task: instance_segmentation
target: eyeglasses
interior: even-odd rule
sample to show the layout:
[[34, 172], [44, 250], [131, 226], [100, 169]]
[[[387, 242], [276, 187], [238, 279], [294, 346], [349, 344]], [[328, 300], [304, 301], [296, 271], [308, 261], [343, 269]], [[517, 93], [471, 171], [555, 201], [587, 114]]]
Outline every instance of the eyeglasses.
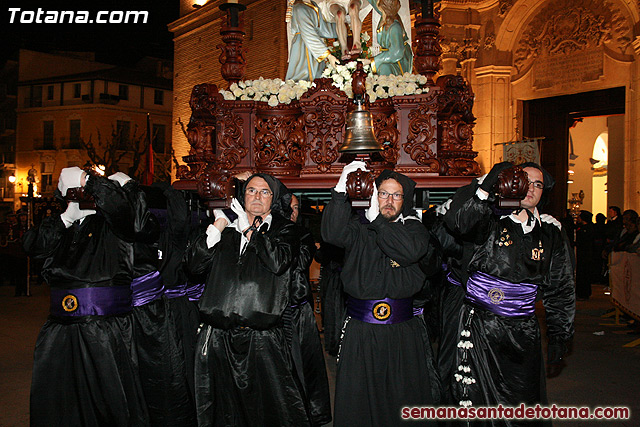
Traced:
[[381, 191], [377, 193], [379, 198], [384, 200], [388, 198], [390, 196], [392, 196], [393, 200], [399, 201], [397, 200], [402, 200], [403, 196], [403, 194], [401, 193], [389, 193], [385, 191]]
[[251, 187], [246, 189], [246, 194], [248, 194], [254, 196], [258, 193], [263, 197], [268, 197], [272, 196], [272, 192], [266, 189], [259, 190], [255, 188]]
[[544, 188], [544, 184], [540, 181], [529, 181], [529, 185], [533, 185], [534, 187], [534, 188], [543, 190]]

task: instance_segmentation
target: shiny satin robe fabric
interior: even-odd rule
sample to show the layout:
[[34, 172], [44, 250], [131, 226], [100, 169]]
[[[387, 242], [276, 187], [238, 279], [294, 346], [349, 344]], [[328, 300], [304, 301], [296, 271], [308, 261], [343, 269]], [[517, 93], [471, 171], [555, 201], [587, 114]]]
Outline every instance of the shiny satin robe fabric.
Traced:
[[34, 354], [30, 407], [31, 427], [99, 426], [147, 426], [149, 422], [136, 364], [137, 356], [131, 344], [132, 336], [132, 316], [126, 315], [80, 321], [76, 323], [65, 324], [52, 320], [46, 322], [38, 337]]
[[300, 253], [292, 270], [292, 306], [291, 311], [292, 343], [292, 357], [299, 379], [304, 391], [307, 406], [313, 425], [321, 425], [329, 423], [332, 419], [329, 387], [323, 350], [313, 309], [312, 294], [308, 276], [309, 268], [316, 250], [315, 243], [310, 231], [298, 225], [296, 228], [300, 236]]
[[[133, 308], [134, 326], [134, 343], [138, 352], [140, 376], [151, 425], [158, 426], [169, 426], [174, 425], [187, 426], [196, 425], [195, 403], [187, 379], [187, 369], [181, 342], [167, 297], [161, 296], [157, 299]], [[161, 230], [157, 218], [148, 210], [145, 194], [133, 180], [125, 184], [123, 188], [127, 193], [131, 204], [134, 208], [135, 216], [134, 228], [135, 232], [134, 251], [134, 278], [157, 272], [160, 264], [158, 257], [158, 242]]]
[[195, 402], [193, 398], [187, 378], [187, 369], [181, 341], [176, 331], [176, 322], [166, 297], [161, 297], [142, 306], [133, 308], [134, 341], [138, 353], [140, 378], [149, 414], [150, 424], [154, 426], [196, 426]]
[[195, 380], [198, 423], [202, 426], [299, 426], [310, 425], [302, 389], [295, 373], [284, 331], [282, 316], [290, 301], [291, 271], [294, 256], [298, 251], [298, 236], [293, 223], [272, 212], [271, 226], [267, 229], [266, 224], [253, 234], [246, 248], [240, 256], [240, 233], [228, 226], [222, 233], [221, 240], [211, 249], [206, 246], [206, 233], [196, 239], [187, 252], [187, 269], [190, 274], [208, 274], [205, 288], [199, 303], [202, 324], [196, 347]]
[[224, 330], [204, 325], [198, 336], [195, 367], [196, 373], [196, 400], [199, 426], [306, 426], [310, 424], [304, 401], [298, 384], [292, 375], [293, 366], [288, 345], [282, 328], [273, 328], [266, 330], [243, 329], [239, 328]]
[[[440, 385], [436, 370], [426, 325], [422, 317], [418, 316], [401, 323], [384, 325], [367, 323], [351, 318], [343, 329], [344, 333], [340, 347], [336, 381], [334, 420], [335, 426], [369, 425], [373, 426], [404, 425], [401, 415], [401, 407], [408, 405], [430, 406], [438, 403], [440, 398]], [[380, 216], [370, 224], [362, 224], [354, 217], [346, 194], [332, 191], [332, 199], [323, 212], [322, 235], [325, 241], [345, 249], [345, 261], [341, 276], [345, 291], [351, 297], [361, 299], [412, 298], [421, 292], [425, 284], [425, 276], [418, 263], [433, 250], [428, 231], [416, 218], [392, 223]]]
[[[132, 344], [133, 327], [131, 313], [117, 316], [50, 317], [39, 334], [34, 355], [30, 410], [32, 426], [73, 426], [77, 425], [142, 426], [148, 425], [148, 416], [138, 373], [138, 356]], [[45, 218], [40, 225], [32, 228], [25, 234], [23, 241], [25, 251], [34, 258], [44, 260], [43, 275], [52, 290], [101, 287], [123, 287], [129, 290], [132, 274], [133, 211], [124, 192], [117, 184], [100, 177], [91, 177], [84, 190], [95, 197], [98, 212], [66, 229], [59, 216]]]
[[[464, 305], [460, 315], [459, 329], [470, 329], [471, 336], [466, 338], [475, 344], [473, 348], [469, 349], [466, 359], [476, 383], [469, 385], [467, 398], [476, 406], [494, 406], [501, 404], [515, 407], [523, 403], [530, 406], [547, 403], [546, 385], [544, 363], [541, 348], [541, 336], [538, 321], [535, 315], [526, 317], [510, 318], [497, 315], [485, 310], [475, 308], [473, 316], [469, 313], [473, 307]], [[551, 425], [550, 421], [525, 421], [496, 419], [484, 422], [478, 422], [473, 425], [502, 426], [541, 426]], [[457, 399], [463, 399], [463, 386], [461, 382], [452, 381], [452, 390]], [[457, 349], [456, 366], [464, 363], [463, 350]], [[470, 328], [463, 327], [471, 316]]]
[[[476, 195], [469, 197], [467, 191], [465, 197], [454, 197], [444, 219], [450, 229], [475, 245], [466, 273], [482, 272], [512, 283], [527, 283], [536, 285], [545, 309], [548, 339], [550, 343], [566, 343], [572, 338], [574, 329], [575, 301], [573, 269], [573, 260], [567, 237], [550, 217], [541, 215], [541, 220], [534, 219], [533, 228], [525, 233], [521, 224], [504, 215], [495, 212], [490, 201], [480, 199]], [[464, 339], [475, 346], [466, 350], [468, 363], [471, 368], [469, 375], [477, 381], [469, 387], [468, 399], [475, 406], [493, 405], [499, 403], [512, 405], [522, 403], [546, 403], [544, 368], [539, 325], [535, 315], [527, 315], [508, 317], [495, 314], [485, 308], [473, 307], [466, 302], [459, 313], [458, 336], [462, 330], [470, 330], [471, 336]], [[465, 399], [462, 387], [454, 378], [448, 378], [454, 392], [454, 402]], [[492, 425], [518, 425], [509, 420], [495, 420]], [[464, 349], [457, 349], [458, 364], [465, 359]], [[472, 307], [475, 315], [470, 317]]]
[[[166, 199], [166, 210], [167, 224], [160, 234], [158, 245], [162, 255], [159, 265], [159, 271], [166, 290], [170, 290], [187, 286], [188, 278], [183, 264], [183, 260], [191, 230], [191, 215], [183, 194], [168, 185], [163, 192]], [[169, 309], [180, 344], [186, 371], [186, 377], [192, 402], [195, 403], [194, 366], [196, 338], [199, 319], [197, 304], [189, 300], [188, 296], [181, 296], [168, 299]]]

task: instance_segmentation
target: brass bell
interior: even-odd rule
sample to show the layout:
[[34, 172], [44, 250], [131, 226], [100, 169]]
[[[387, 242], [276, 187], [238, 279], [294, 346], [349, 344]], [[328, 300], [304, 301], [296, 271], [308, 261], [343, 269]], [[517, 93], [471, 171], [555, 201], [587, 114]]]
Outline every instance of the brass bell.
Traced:
[[369, 110], [365, 108], [362, 101], [358, 100], [355, 110], [351, 111], [347, 114], [346, 127], [344, 142], [338, 151], [342, 153], [361, 154], [365, 154], [384, 150], [382, 146], [377, 140], [374, 133], [373, 120]]

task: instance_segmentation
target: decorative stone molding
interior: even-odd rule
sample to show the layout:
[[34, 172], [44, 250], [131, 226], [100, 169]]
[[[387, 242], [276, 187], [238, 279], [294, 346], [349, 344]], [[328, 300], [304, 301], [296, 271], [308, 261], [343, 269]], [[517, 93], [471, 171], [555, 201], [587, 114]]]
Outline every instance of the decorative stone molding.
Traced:
[[504, 17], [509, 11], [513, 6], [517, 0], [499, 0], [499, 16]]
[[568, 54], [591, 48], [599, 47], [606, 43], [609, 48], [615, 51], [626, 52], [632, 41], [632, 30], [626, 17], [610, 0], [560, 0], [547, 3], [533, 19], [528, 23], [514, 52], [514, 66], [520, 71], [526, 68], [537, 56], [546, 55]]

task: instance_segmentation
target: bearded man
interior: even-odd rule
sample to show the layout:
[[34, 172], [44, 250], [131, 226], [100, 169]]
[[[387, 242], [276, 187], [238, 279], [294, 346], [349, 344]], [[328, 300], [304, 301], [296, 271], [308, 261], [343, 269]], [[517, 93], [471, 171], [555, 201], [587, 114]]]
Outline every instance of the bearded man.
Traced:
[[422, 257], [430, 256], [432, 248], [428, 231], [414, 215], [413, 200], [415, 182], [403, 175], [389, 170], [382, 171], [375, 182], [375, 188], [367, 214], [370, 224], [361, 224], [353, 214], [346, 192], [347, 175], [354, 170], [366, 168], [364, 162], [354, 162], [344, 167], [338, 183], [332, 192], [332, 199], [323, 212], [322, 235], [326, 242], [345, 248], [345, 261], [341, 276], [347, 296], [347, 315], [342, 332], [342, 339], [338, 357], [335, 398], [334, 425], [373, 425], [380, 426], [403, 425], [402, 408], [408, 406], [428, 406], [437, 402], [439, 385], [435, 371], [427, 329], [422, 316], [414, 316], [413, 299], [423, 288], [425, 276], [418, 264]]
[[268, 174], [255, 174], [248, 178], [241, 190], [241, 200], [233, 199], [231, 207], [238, 217], [232, 224], [220, 209], [214, 212], [215, 220], [187, 251], [186, 260], [188, 271], [192, 274], [207, 274], [205, 288], [198, 304], [202, 323], [196, 346], [195, 381], [198, 425], [253, 426], [301, 426], [310, 424], [299, 381], [295, 375], [283, 325], [283, 314], [289, 303], [293, 262], [299, 252], [298, 236], [293, 223], [283, 216], [280, 193], [282, 183]]

